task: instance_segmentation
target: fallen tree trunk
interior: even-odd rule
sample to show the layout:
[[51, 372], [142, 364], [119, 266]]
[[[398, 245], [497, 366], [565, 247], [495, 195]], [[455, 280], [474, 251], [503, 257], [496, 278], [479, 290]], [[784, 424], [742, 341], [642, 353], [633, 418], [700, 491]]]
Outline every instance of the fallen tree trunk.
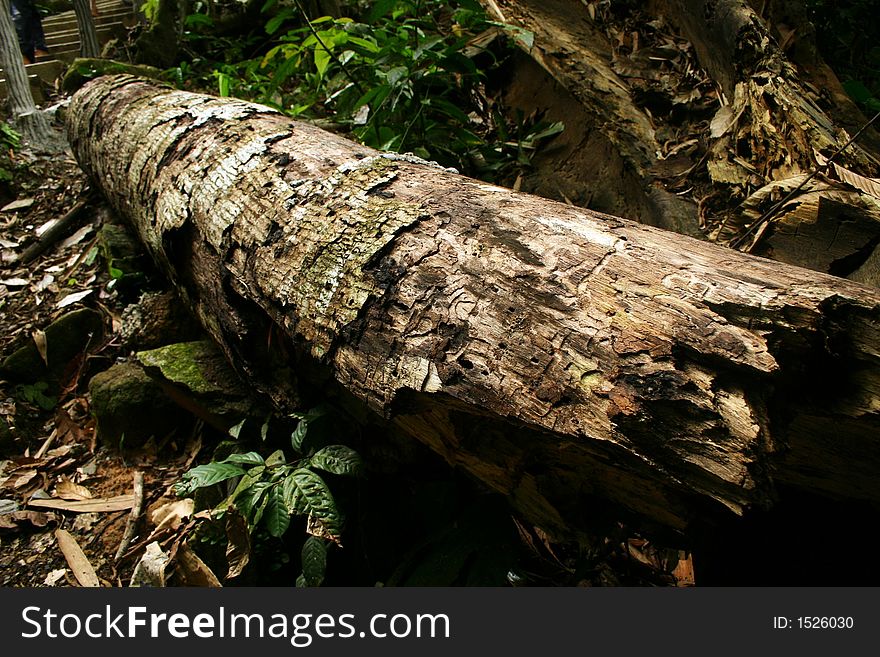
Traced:
[[126, 75], [96, 79], [72, 98], [67, 131], [77, 159], [116, 209], [127, 218], [235, 365], [282, 404], [290, 404], [290, 372], [315, 371], [498, 491], [505, 493], [528, 518], [551, 531], [573, 531], [602, 507], [592, 503], [599, 498], [678, 531], [690, 522], [771, 503], [777, 481], [840, 497], [880, 502], [880, 292], [840, 279], [768, 261], [642, 225], [470, 180], [406, 155], [381, 154], [254, 104], [170, 90]]

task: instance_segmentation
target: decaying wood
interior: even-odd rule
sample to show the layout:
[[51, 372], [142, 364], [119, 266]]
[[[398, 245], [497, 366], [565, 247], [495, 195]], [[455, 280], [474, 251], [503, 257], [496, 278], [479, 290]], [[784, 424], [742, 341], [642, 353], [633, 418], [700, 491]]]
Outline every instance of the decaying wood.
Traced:
[[87, 215], [85, 211], [92, 200], [90, 196], [81, 199], [46, 231], [39, 237], [38, 241], [33, 244], [12, 261], [11, 265], [24, 265], [32, 263], [36, 258], [78, 226]]
[[[633, 7], [639, 25], [648, 32], [661, 29], [666, 38], [647, 45], [639, 34], [596, 8], [606, 3], [583, 3], [578, 0], [482, 0], [492, 17], [534, 33], [534, 43], [524, 49], [578, 104], [589, 128], [580, 127], [577, 112], [567, 112], [577, 132], [560, 141], [582, 142], [571, 150], [570, 162], [552, 163], [563, 183], [550, 176], [530, 189], [543, 195], [557, 197], [555, 186], [566, 187], [570, 197], [588, 199], [592, 207], [692, 235], [705, 200], [713, 198], [718, 209], [710, 236], [724, 243], [736, 237], [779, 198], [770, 193], [819, 169], [821, 159], [835, 153], [865, 121], [828, 68], [814, 52], [808, 69], [820, 76], [811, 87], [774, 38], [770, 25], [744, 0], [656, 0]], [[836, 177], [782, 208], [760, 236], [771, 237], [777, 229], [790, 235], [761, 246], [758, 254], [879, 285], [871, 271], [857, 271], [880, 242], [880, 214], [877, 197], [854, 190]], [[838, 156], [840, 164], [866, 177], [880, 174], [880, 153], [870, 148], [879, 142], [870, 130]], [[624, 173], [597, 182], [593, 171], [579, 169], [586, 148], [598, 152], [597, 159], [612, 162]], [[817, 236], [830, 236], [818, 248], [847, 253], [837, 258], [800, 258], [801, 248], [814, 249]], [[847, 230], [853, 214], [871, 217], [858, 231], [850, 231], [851, 245], [833, 241], [839, 228]], [[682, 126], [682, 119], [713, 94], [718, 96], [713, 115], [704, 120], [698, 115]], [[846, 216], [822, 210], [819, 200], [838, 203], [846, 195]], [[793, 244], [791, 226], [805, 226], [813, 237]], [[676, 64], [692, 49], [697, 58], [683, 73]], [[668, 143], [679, 143], [691, 137], [681, 150], [667, 150]], [[774, 8], [778, 3], [751, 3]], [[846, 131], [835, 118], [844, 117]], [[522, 95], [513, 102], [528, 104]], [[747, 239], [742, 248], [753, 248]]]
[[553, 532], [575, 531], [610, 502], [679, 531], [692, 521], [740, 512], [746, 507], [771, 503], [777, 481], [832, 495], [880, 502], [880, 292], [847, 281], [746, 255], [661, 230], [471, 180], [408, 156], [381, 154], [261, 106], [161, 88], [142, 80], [119, 76], [94, 80], [73, 97], [68, 114], [68, 134], [77, 159], [120, 214], [124, 215], [241, 373], [284, 405], [293, 373], [309, 373], [309, 385], [336, 386], [509, 498], [531, 521]]

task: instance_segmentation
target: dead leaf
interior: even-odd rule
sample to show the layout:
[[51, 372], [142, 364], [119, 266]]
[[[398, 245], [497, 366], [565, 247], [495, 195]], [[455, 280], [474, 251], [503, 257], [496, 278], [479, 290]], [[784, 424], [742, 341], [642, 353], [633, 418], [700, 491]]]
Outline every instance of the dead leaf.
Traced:
[[717, 111], [710, 124], [710, 138], [719, 138], [728, 132], [733, 126], [735, 119], [734, 109], [729, 105], [724, 105]]
[[226, 527], [227, 543], [226, 555], [229, 568], [226, 576], [227, 580], [239, 576], [249, 561], [251, 552], [250, 533], [246, 517], [234, 510], [227, 514]]
[[41, 237], [54, 226], [59, 222], [59, 218], [51, 218], [41, 225], [36, 228], [35, 232], [38, 237]]
[[61, 579], [65, 577], [67, 570], [66, 568], [61, 568], [50, 572], [45, 579], [43, 583], [47, 586], [55, 586]]
[[151, 519], [155, 526], [153, 536], [167, 529], [175, 531], [178, 529], [184, 520], [192, 516], [194, 512], [194, 500], [190, 498], [170, 502], [163, 505], [154, 510], [151, 514]]
[[32, 289], [36, 292], [41, 292], [46, 289], [55, 282], [55, 277], [51, 274], [46, 274], [42, 277], [40, 281], [35, 284]]
[[221, 583], [213, 572], [187, 544], [182, 544], [177, 552], [175, 561], [176, 563], [175, 574], [180, 580], [179, 584], [183, 586], [212, 587], [222, 587]]
[[80, 585], [84, 587], [100, 587], [101, 585], [93, 567], [77, 542], [72, 535], [62, 529], [55, 530], [55, 537], [62, 552], [69, 566]]
[[83, 227], [59, 244], [59, 249], [65, 249], [79, 243], [95, 229], [91, 224]]
[[92, 493], [84, 486], [75, 483], [63, 477], [55, 486], [56, 496], [66, 500], [89, 500], [93, 498]]
[[680, 587], [688, 587], [695, 586], [695, 576], [692, 556], [683, 552], [679, 552], [679, 559], [675, 568], [672, 572], [672, 574], [676, 581], [676, 585]]
[[90, 289], [79, 292], [70, 294], [56, 303], [56, 308], [60, 309], [82, 300], [94, 292], [94, 290]]
[[47, 367], [49, 366], [47, 352], [47, 340], [46, 333], [39, 329], [35, 329], [32, 336], [34, 342], [41, 358]]
[[47, 508], [80, 513], [91, 512], [109, 512], [122, 511], [131, 509], [134, 503], [134, 496], [130, 494], [106, 498], [100, 498], [88, 500], [74, 501], [69, 501], [53, 499], [47, 500], [30, 500], [27, 505], [39, 508]]
[[130, 583], [130, 587], [165, 587], [165, 569], [169, 561], [168, 555], [164, 553], [160, 545], [156, 542], [147, 544], [145, 552], [135, 567]]
[[860, 175], [832, 161], [832, 166], [836, 174], [842, 181], [859, 190], [875, 198], [880, 199], [880, 179], [872, 178]]
[[20, 277], [14, 277], [6, 279], [0, 279], [0, 284], [4, 285], [8, 287], [21, 287], [26, 286], [30, 283], [28, 280]]
[[35, 198], [24, 198], [22, 199], [17, 199], [7, 204], [0, 208], [0, 212], [10, 212], [18, 210], [25, 209], [33, 205]]
[[34, 479], [39, 476], [38, 470], [30, 469], [20, 473], [16, 473], [15, 477], [10, 479], [11, 483], [11, 487], [18, 490], [23, 489], [33, 482]]
[[0, 530], [17, 530], [29, 528], [41, 529], [45, 528], [48, 524], [58, 522], [54, 514], [34, 511], [19, 510], [6, 513], [0, 514]]

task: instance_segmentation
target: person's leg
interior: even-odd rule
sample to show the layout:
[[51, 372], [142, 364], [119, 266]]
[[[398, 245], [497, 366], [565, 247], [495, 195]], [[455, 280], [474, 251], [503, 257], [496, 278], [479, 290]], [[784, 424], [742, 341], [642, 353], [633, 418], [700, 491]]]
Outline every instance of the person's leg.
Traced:
[[32, 27], [34, 38], [34, 49], [36, 57], [50, 55], [49, 50], [46, 44], [46, 40], [44, 30], [42, 24], [42, 18], [38, 10], [35, 10], [33, 14], [33, 20]]
[[13, 22], [15, 26], [19, 42], [20, 47], [25, 63], [33, 63], [35, 60], [34, 47], [34, 41], [31, 31], [31, 23], [30, 14], [35, 9], [31, 0], [11, 0], [11, 10]]

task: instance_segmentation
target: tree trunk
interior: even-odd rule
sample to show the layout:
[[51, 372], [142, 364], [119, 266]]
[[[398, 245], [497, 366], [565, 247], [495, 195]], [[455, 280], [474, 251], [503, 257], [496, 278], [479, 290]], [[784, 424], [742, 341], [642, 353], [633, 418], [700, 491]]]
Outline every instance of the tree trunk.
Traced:
[[[880, 285], [880, 279], [857, 272], [880, 242], [880, 216], [871, 183], [859, 184], [859, 176], [875, 177], [880, 171], [877, 133], [869, 129], [834, 160], [854, 175], [819, 176], [782, 208], [773, 205], [836, 153], [866, 121], [813, 49], [802, 47], [796, 53], [806, 66], [800, 72], [774, 37], [775, 32], [744, 0], [654, 0], [648, 3], [588, 3], [577, 0], [482, 0], [492, 17], [535, 34], [533, 41], [518, 41], [561, 88], [552, 102], [548, 93], [535, 94], [533, 79], [508, 97], [517, 106], [550, 113], [550, 120], [563, 120], [573, 131], [559, 139], [559, 150], [545, 159], [546, 174], [524, 181], [523, 189], [553, 198], [573, 199], [577, 203], [691, 235], [704, 234], [712, 239], [783, 261]], [[777, 17], [794, 15], [795, 0], [765, 3]], [[785, 49], [808, 40], [790, 26], [784, 27]], [[565, 104], [565, 111], [554, 113], [553, 104]], [[814, 75], [813, 86], [801, 75]]]
[[98, 58], [101, 52], [94, 21], [91, 11], [91, 5], [90, 0], [74, 0], [74, 7], [81, 43], [80, 56], [84, 58]]
[[237, 368], [280, 404], [293, 404], [292, 372], [309, 374], [308, 385], [335, 385], [505, 495], [528, 517], [550, 531], [572, 531], [594, 512], [596, 497], [680, 531], [691, 521], [739, 513], [747, 506], [770, 504], [777, 481], [836, 496], [880, 502], [880, 292], [844, 280], [772, 262], [646, 226], [471, 180], [408, 156], [381, 154], [258, 105], [170, 90], [125, 75], [94, 80], [75, 95], [68, 111], [68, 134], [78, 160], [117, 211], [127, 218]]
[[52, 130], [47, 119], [36, 107], [28, 81], [16, 32], [11, 19], [11, 12], [9, 0], [0, 0], [0, 62], [7, 85], [7, 94], [13, 123], [29, 146], [41, 150], [57, 150], [59, 140]]

